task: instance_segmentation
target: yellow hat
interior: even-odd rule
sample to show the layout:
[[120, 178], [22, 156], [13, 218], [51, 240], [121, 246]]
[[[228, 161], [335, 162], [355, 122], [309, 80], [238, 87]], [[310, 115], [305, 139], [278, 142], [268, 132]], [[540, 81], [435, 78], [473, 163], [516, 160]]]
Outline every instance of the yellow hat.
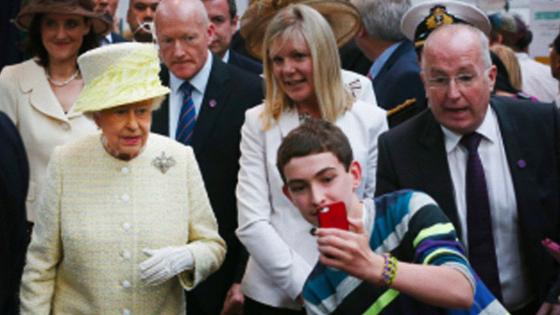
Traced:
[[171, 92], [168, 88], [162, 85], [159, 76], [160, 69], [157, 48], [153, 44], [131, 42], [107, 45], [89, 51], [78, 57], [78, 63], [86, 85], [77, 99], [74, 110], [80, 112], [95, 112], [123, 105], [151, 99], [163, 96]]

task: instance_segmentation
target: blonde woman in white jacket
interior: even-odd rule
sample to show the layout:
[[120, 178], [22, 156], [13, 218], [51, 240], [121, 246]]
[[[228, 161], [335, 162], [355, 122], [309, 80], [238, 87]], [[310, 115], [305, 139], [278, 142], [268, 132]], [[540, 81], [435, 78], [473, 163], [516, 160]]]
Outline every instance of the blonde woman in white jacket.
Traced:
[[372, 197], [374, 192], [377, 155], [377, 139], [379, 134], [387, 129], [385, 112], [374, 105], [355, 99], [343, 84], [335, 37], [327, 21], [315, 10], [305, 5], [291, 5], [278, 13], [270, 22], [265, 35], [263, 51], [264, 59], [264, 73], [267, 86], [264, 104], [248, 110], [242, 132], [240, 168], [237, 190], [239, 221], [237, 235], [251, 254], [242, 283], [242, 287], [245, 297], [245, 314], [266, 314], [270, 307], [280, 314], [303, 314], [300, 296], [304, 283], [318, 257], [316, 242], [310, 233], [311, 225], [302, 218], [298, 211], [282, 193], [283, 182], [276, 168], [276, 152], [283, 138], [307, 116], [318, 117], [334, 123], [342, 129], [350, 141], [354, 155], [363, 166], [363, 183], [358, 190], [359, 197]]

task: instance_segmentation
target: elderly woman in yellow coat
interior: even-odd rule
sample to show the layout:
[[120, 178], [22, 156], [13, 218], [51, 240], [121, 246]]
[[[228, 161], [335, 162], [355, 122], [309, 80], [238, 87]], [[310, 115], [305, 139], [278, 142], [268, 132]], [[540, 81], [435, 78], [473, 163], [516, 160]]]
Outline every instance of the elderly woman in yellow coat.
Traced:
[[220, 266], [225, 256], [225, 244], [217, 232], [217, 224], [209, 203], [197, 163], [190, 148], [165, 137], [150, 133], [151, 112], [169, 90], [160, 84], [157, 51], [152, 44], [126, 43], [105, 46], [85, 53], [78, 60], [86, 85], [76, 104], [76, 109], [93, 118], [101, 132], [57, 148], [49, 162], [46, 189], [41, 197], [42, 214], [37, 219], [27, 257], [20, 294], [22, 314], [185, 314], [184, 289], [191, 289]]

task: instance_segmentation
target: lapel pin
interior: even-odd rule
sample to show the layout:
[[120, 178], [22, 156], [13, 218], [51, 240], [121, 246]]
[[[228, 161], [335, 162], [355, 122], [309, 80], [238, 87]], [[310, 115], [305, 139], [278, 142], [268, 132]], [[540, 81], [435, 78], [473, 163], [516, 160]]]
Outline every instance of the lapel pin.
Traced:
[[161, 156], [159, 156], [153, 159], [152, 164], [152, 165], [158, 169], [164, 174], [172, 167], [176, 164], [175, 160], [170, 155], [168, 158], [162, 150]]
[[211, 99], [210, 101], [209, 99], [209, 106], [212, 108], [216, 107], [217, 103], [215, 99]]
[[525, 168], [527, 165], [526, 161], [522, 159], [517, 161], [517, 166], [520, 168]]

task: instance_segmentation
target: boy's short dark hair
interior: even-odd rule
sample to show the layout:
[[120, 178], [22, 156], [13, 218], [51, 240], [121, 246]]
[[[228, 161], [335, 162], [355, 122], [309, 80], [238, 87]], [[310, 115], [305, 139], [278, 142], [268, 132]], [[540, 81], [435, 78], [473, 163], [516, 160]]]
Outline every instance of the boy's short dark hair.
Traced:
[[309, 118], [298, 127], [290, 132], [283, 140], [277, 152], [277, 168], [284, 182], [286, 181], [283, 170], [292, 158], [308, 156], [309, 155], [330, 152], [335, 155], [348, 171], [353, 159], [353, 153], [349, 142], [342, 130], [335, 125], [322, 119]]

